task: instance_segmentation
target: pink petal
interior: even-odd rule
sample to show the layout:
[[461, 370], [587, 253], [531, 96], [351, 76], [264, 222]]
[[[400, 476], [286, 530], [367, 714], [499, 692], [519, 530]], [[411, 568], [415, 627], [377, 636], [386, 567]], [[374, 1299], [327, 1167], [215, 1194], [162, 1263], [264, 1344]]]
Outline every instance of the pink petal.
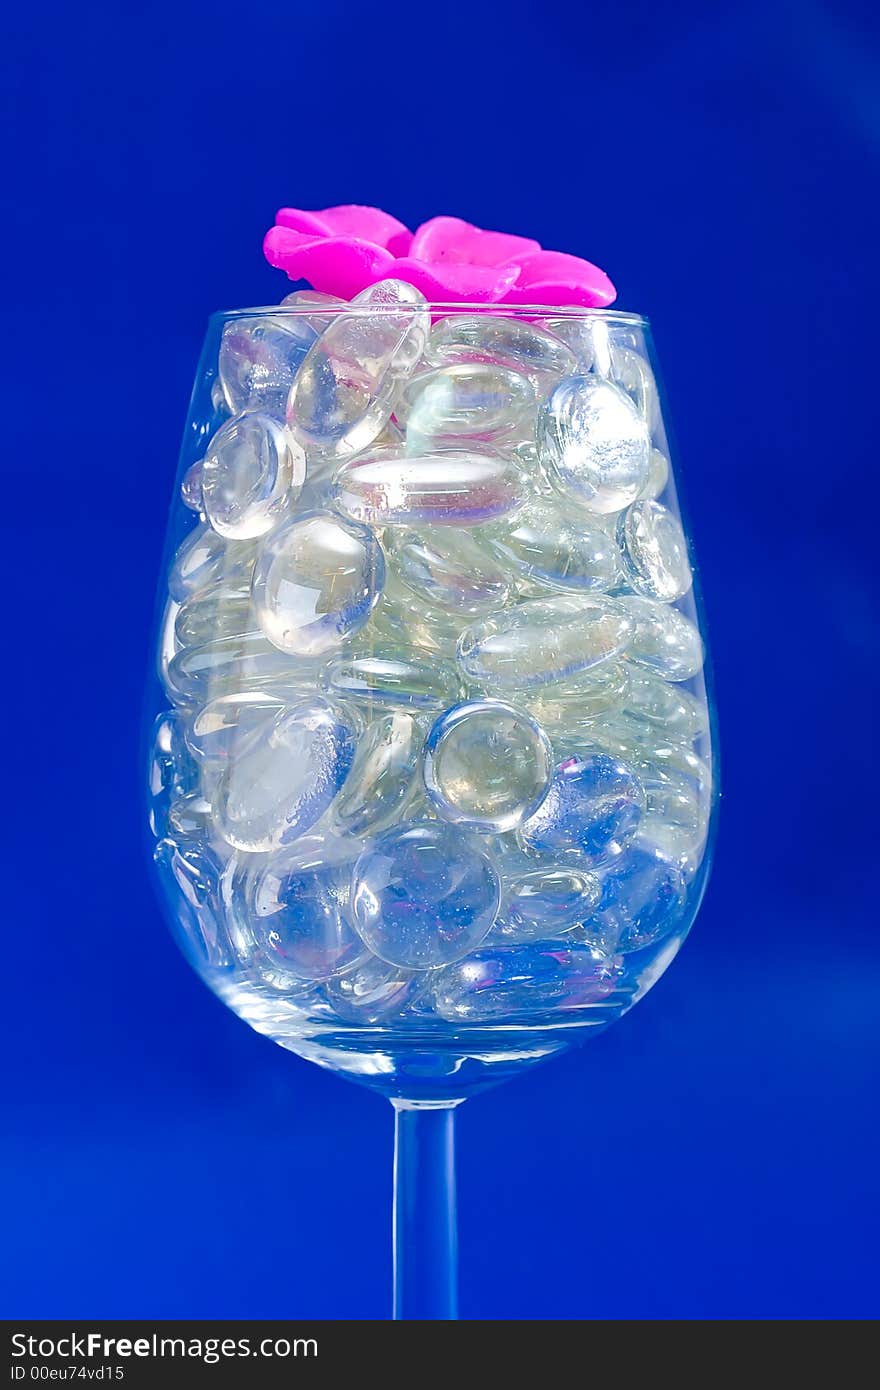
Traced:
[[485, 231], [461, 219], [439, 215], [422, 224], [416, 231], [410, 250], [411, 257], [435, 264], [448, 261], [475, 266], [498, 266], [515, 259], [541, 251], [540, 244], [533, 240], [505, 233]]
[[314, 212], [290, 208], [281, 208], [276, 215], [276, 223], [293, 230], [314, 235], [349, 237], [371, 242], [390, 251], [394, 255], [406, 255], [410, 248], [412, 234], [406, 226], [384, 211], [370, 206], [352, 205], [341, 205]]
[[478, 302], [495, 303], [504, 298], [516, 281], [518, 270], [517, 266], [501, 267], [486, 267], [449, 261], [431, 265], [412, 257], [395, 260], [389, 275], [415, 286], [430, 301], [436, 303]]
[[531, 303], [545, 305], [582, 305], [588, 307], [601, 307], [611, 304], [616, 297], [616, 289], [606, 274], [590, 262], [568, 254], [542, 250], [535, 254], [523, 257], [519, 263], [519, 276], [515, 284], [504, 296], [504, 302], [515, 304]]
[[349, 299], [370, 284], [396, 275], [396, 260], [389, 251], [371, 242], [352, 237], [333, 237], [309, 235], [283, 226], [274, 226], [266, 235], [263, 246], [264, 253], [270, 264], [286, 271], [290, 279], [306, 279], [315, 289]]

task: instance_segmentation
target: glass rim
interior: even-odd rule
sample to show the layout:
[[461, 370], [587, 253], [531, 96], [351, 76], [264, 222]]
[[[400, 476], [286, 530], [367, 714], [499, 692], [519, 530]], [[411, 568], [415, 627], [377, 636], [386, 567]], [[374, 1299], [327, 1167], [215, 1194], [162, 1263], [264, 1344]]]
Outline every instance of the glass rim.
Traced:
[[323, 306], [319, 304], [287, 305], [281, 303], [215, 311], [210, 314], [210, 321], [232, 321], [258, 317], [294, 317], [320, 314], [334, 317], [344, 314], [416, 313], [425, 307], [431, 314], [480, 315], [528, 320], [554, 318], [577, 320], [593, 320], [621, 326], [648, 329], [651, 323], [647, 317], [633, 312], [607, 308], [561, 305], [482, 303], [428, 301], [423, 305], [382, 306], [350, 303]]

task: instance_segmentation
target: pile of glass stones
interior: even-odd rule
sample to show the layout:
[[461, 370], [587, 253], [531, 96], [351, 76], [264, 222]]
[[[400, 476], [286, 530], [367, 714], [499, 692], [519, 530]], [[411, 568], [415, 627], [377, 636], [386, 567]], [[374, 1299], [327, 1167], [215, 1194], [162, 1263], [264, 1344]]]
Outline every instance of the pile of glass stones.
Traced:
[[346, 303], [309, 290], [292, 294], [280, 309], [226, 321], [204, 417], [192, 423], [206, 443], [182, 478], [180, 515], [190, 526], [170, 565], [158, 661], [169, 704], [153, 728], [149, 789], [156, 860], [187, 950], [205, 975], [234, 978], [300, 1017], [398, 1029], [538, 1020], [592, 1007], [647, 969], [665, 944], [680, 939], [696, 911], [711, 803], [708, 715], [687, 545], [678, 517], [655, 381], [636, 330], [592, 314], [433, 311], [410, 285], [387, 280]]

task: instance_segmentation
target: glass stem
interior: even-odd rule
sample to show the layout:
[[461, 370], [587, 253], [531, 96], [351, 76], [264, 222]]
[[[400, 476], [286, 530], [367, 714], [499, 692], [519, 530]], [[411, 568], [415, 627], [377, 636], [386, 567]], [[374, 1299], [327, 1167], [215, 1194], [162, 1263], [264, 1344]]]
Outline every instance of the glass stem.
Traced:
[[395, 1101], [394, 1197], [393, 1216], [394, 1296], [393, 1315], [395, 1319], [452, 1320], [457, 1319], [457, 1241], [454, 1149], [454, 1103], [447, 1106], [413, 1107], [404, 1101]]

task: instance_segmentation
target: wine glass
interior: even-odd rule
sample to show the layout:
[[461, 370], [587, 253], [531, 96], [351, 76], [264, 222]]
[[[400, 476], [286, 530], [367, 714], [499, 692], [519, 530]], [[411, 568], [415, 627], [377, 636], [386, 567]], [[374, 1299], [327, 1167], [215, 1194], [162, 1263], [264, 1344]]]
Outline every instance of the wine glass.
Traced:
[[646, 320], [611, 310], [429, 304], [408, 284], [387, 280], [347, 303], [312, 291], [296, 291], [282, 305], [215, 315], [210, 322], [187, 422], [162, 574], [148, 774], [153, 855], [169, 921], [192, 966], [238, 1016], [285, 1048], [389, 1097], [395, 1109], [395, 1317], [456, 1317], [453, 1111], [466, 1097], [580, 1043], [629, 1010], [671, 963], [694, 918], [707, 880], [716, 796], [711, 713], [692, 560], [682, 526]]

